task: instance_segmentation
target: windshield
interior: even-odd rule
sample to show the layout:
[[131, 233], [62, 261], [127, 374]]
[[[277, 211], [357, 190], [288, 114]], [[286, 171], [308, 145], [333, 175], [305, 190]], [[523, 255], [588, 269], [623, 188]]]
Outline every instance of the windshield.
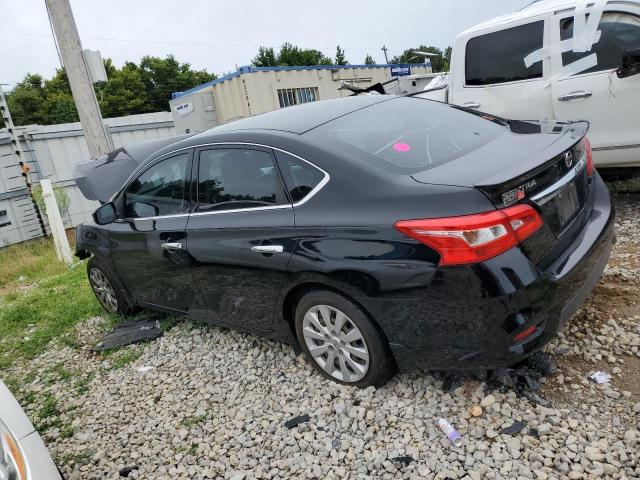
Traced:
[[372, 155], [369, 159], [379, 166], [390, 171], [413, 173], [425, 170], [446, 162], [475, 149], [508, 130], [507, 122], [489, 115], [468, 111], [425, 99], [413, 97], [399, 97], [394, 99], [373, 105], [338, 118], [316, 128], [309, 133], [323, 138], [346, 148], [354, 148]]

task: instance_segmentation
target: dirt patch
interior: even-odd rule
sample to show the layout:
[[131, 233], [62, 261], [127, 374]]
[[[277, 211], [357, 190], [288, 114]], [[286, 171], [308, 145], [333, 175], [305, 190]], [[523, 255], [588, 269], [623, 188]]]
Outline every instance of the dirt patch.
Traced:
[[[598, 389], [593, 381], [587, 379], [588, 373], [596, 371], [602, 371], [611, 375], [611, 385], [621, 392], [627, 391], [631, 393], [630, 400], [634, 402], [640, 401], [640, 358], [628, 356], [622, 357], [624, 364], [611, 364], [606, 361], [588, 362], [577, 356], [555, 357], [558, 368], [558, 375], [547, 380], [541, 389], [544, 396], [555, 404], [560, 403], [577, 406], [583, 403], [585, 395], [604, 395]], [[622, 371], [618, 375], [611, 372], [617, 367]]]
[[599, 318], [603, 319], [615, 313], [619, 315], [628, 316], [640, 315], [640, 285], [635, 282], [613, 276], [605, 276], [593, 291], [588, 300], [588, 305], [598, 310], [600, 314]]

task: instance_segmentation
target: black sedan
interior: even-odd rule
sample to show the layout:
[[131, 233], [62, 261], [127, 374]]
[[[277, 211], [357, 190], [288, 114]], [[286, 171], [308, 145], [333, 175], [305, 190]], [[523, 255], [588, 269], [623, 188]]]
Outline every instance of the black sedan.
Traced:
[[360, 96], [292, 107], [230, 123], [166, 146], [142, 162], [108, 202], [95, 211], [94, 223], [77, 227], [77, 255], [88, 260], [89, 283], [107, 311], [128, 314], [138, 308], [160, 310], [285, 341], [304, 353], [319, 372], [334, 381], [360, 386], [383, 385], [397, 369], [465, 370], [513, 365], [544, 346], [587, 298], [606, 265], [614, 239], [612, 208], [607, 188], [593, 167], [586, 122], [559, 123], [510, 121], [416, 97]]

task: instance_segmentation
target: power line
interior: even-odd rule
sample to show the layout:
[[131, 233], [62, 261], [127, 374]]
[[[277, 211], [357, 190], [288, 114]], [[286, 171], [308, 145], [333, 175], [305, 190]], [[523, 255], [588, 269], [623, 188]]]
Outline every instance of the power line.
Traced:
[[[231, 44], [220, 43], [198, 42], [171, 41], [165, 40], [130, 39], [117, 38], [113, 37], [103, 37], [81, 36], [81, 40], [91, 40], [130, 43], [165, 44], [170, 45], [191, 46], [208, 47], [241, 48], [258, 48], [265, 45], [229, 43]], [[0, 35], [11, 36], [51, 37], [49, 33], [22, 32], [0, 32]], [[356, 47], [340, 46], [345, 50], [351, 50], [368, 51], [374, 47]], [[322, 46], [318, 47], [326, 50], [335, 48], [335, 46]]]

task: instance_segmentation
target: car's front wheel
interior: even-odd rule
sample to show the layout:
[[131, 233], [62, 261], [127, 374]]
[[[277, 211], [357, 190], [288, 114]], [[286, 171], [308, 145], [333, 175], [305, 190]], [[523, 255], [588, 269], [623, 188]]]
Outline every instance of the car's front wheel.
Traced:
[[297, 337], [308, 359], [323, 376], [340, 383], [361, 387], [382, 386], [394, 374], [395, 364], [382, 336], [372, 322], [360, 308], [347, 298], [330, 291], [316, 290], [308, 293], [301, 298], [296, 307], [295, 324]]
[[129, 299], [119, 281], [104, 262], [92, 256], [87, 263], [87, 270], [89, 282], [96, 297], [103, 308], [109, 313], [126, 316], [135, 313], [136, 308]]

